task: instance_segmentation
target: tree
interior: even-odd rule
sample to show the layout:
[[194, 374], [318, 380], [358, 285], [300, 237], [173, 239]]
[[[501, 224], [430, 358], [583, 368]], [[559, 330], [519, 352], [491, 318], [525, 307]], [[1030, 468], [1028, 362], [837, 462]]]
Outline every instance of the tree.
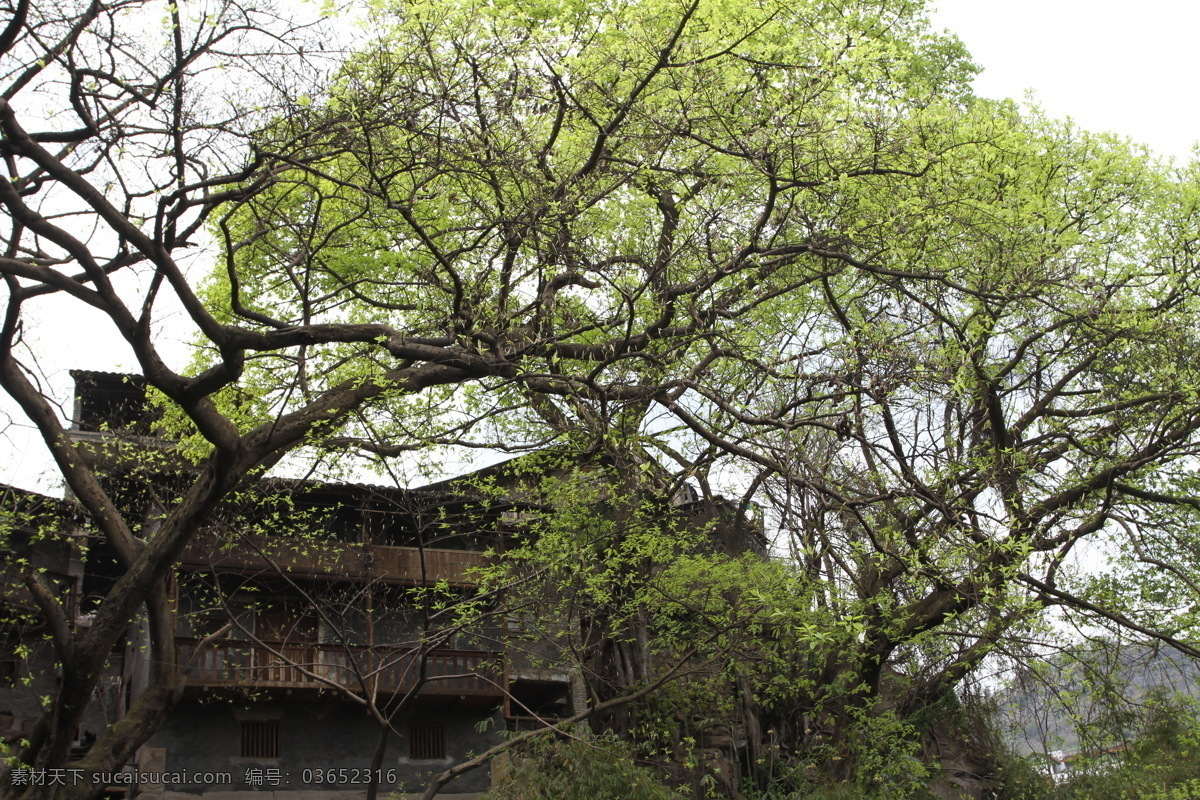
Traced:
[[[1189, 464], [1200, 422], [1193, 340], [1195, 174], [1171, 173], [1131, 147], [969, 95], [972, 67], [955, 39], [930, 33], [918, 3], [878, 0], [848, 6], [628, 1], [595, 8], [578, 4], [414, 2], [389, 7], [375, 23], [380, 39], [360, 46], [320, 85], [263, 79], [282, 58], [313, 58], [298, 29], [253, 7], [169, 8], [161, 52], [141, 59], [117, 33], [141, 4], [92, 5], [57, 15], [19, 3], [0, 40], [6, 84], [0, 106], [7, 312], [0, 336], [0, 382], [40, 430], [72, 493], [125, 568], [88, 631], [73, 631], [49, 592], [41, 592], [65, 675], [42, 728], [17, 757], [37, 766], [60, 765], [104, 658], [139, 608], [155, 608], [180, 551], [230, 491], [287, 458], [335, 460], [351, 446], [383, 459], [458, 446], [520, 449], [557, 441], [607, 464], [611, 526], [589, 543], [597, 561], [567, 564], [596, 595], [579, 620], [595, 709], [650, 693], [659, 658], [682, 652], [722, 658], [758, 755], [888, 783], [887, 750], [911, 746], [916, 713], [936, 706], [1004, 637], [1055, 604], [1106, 611], [1059, 582], [1078, 543], [1105, 535], [1137, 507], [1182, 508], [1171, 471]], [[48, 294], [99, 308], [128, 345], [198, 467], [146, 537], [111, 498], [22, 362], [22, 315]], [[729, 556], [671, 547], [644, 499], [693, 481], [711, 504], [722, 479], [739, 486], [786, 533], [794, 568], [764, 569]], [[151, 628], [164, 668], [131, 715], [102, 735], [86, 765], [120, 765], [163, 719], [177, 691], [162, 615]], [[198, 339], [194, 365], [167, 364], [151, 336], [167, 296], [178, 298]], [[201, 287], [189, 282], [182, 255], [209, 233], [219, 241], [221, 265]], [[243, 69], [228, 108], [203, 95], [226, 86], [204, 69]], [[638, 718], [597, 716], [596, 724], [634, 737]], [[22, 105], [35, 92], [57, 104], [48, 120]], [[689, 630], [686, 615], [700, 609], [708, 632]], [[539, 556], [558, 557], [550, 523]]]
[[[1145, 504], [1178, 511], [1184, 500], [1139, 485], [1193, 455], [1197, 422], [1192, 338], [1194, 182], [1191, 174], [1170, 174], [1130, 146], [962, 94], [960, 80], [970, 72], [948, 43], [923, 38], [917, 21], [874, 7], [846, 20], [700, 5], [594, 28], [563, 8], [536, 19], [440, 6], [403, 15], [384, 45], [349, 62], [327, 105], [329, 113], [365, 113], [387, 146], [351, 145], [319, 180], [301, 172], [287, 196], [249, 214], [256, 236], [266, 219], [286, 220], [254, 243], [244, 263], [278, 271], [290, 253], [337, 286], [354, 283], [364, 305], [401, 302], [376, 283], [405, 245], [430, 258], [411, 238], [442, 245], [462, 271], [441, 286], [447, 304], [494, 350], [519, 353], [538, 378], [484, 384], [506, 409], [522, 405], [561, 434], [603, 441], [628, 498], [644, 464], [643, 445], [698, 479], [732, 461], [778, 512], [806, 577], [791, 625], [811, 632], [816, 618], [841, 633], [800, 673], [795, 703], [821, 720], [811, 736], [837, 740], [853, 734], [894, 668], [911, 680], [895, 701], [901, 717], [938, 701], [1007, 635], [1060, 603], [1097, 613], [1060, 582], [1076, 547]], [[548, 309], [544, 330], [556, 337], [635, 330], [654, 333], [636, 353], [619, 345], [581, 381], [566, 368], [585, 348], [540, 350], [529, 315]], [[381, 252], [375, 237], [402, 230], [370, 278], [349, 270]], [[642, 642], [646, 635], [606, 628], [604, 642]], [[820, 35], [824, 23], [849, 32], [852, 48]], [[478, 297], [501, 299], [501, 316], [479, 313]], [[710, 33], [738, 26], [747, 33], [715, 45]], [[300, 234], [331, 245], [309, 259]], [[815, 34], [798, 43], [787, 25], [803, 24]], [[283, 273], [268, 270], [258, 285], [283, 285]], [[512, 440], [513, 413], [493, 438]]]
[[[1103, 538], [1148, 502], [1164, 509], [1180, 506], [1180, 482], [1157, 494], [1142, 488], [1188, 463], [1196, 448], [1193, 261], [1194, 189], [1186, 175], [1174, 184], [1126, 146], [1034, 119], [982, 134], [987, 144], [970, 152], [970, 166], [949, 153], [920, 182], [890, 181], [858, 206], [861, 231], [855, 237], [870, 255], [822, 288], [835, 335], [813, 332], [804, 345], [825, 346], [832, 385], [821, 402], [824, 416], [757, 413], [772, 428], [792, 430], [755, 454], [792, 480], [773, 481], [794, 511], [795, 551], [814, 576], [826, 578], [825, 603], [856, 621], [847, 634], [858, 638], [823, 664], [824, 677], [849, 676], [847, 683], [883, 695], [888, 665], [901, 668], [911, 680], [898, 702], [903, 709], [930, 703], [979, 663], [1003, 636], [1055, 604], [1094, 614], [1099, 610], [1066, 589], [1075, 548], [1088, 539]], [[1195, 638], [1149, 624], [1139, 629], [1195, 654]], [[906, 220], [892, 209], [913, 203], [923, 210]], [[947, 201], [941, 187], [956, 181], [957, 199]], [[776, 391], [766, 403], [784, 403]]]
[[[931, 36], [899, 5], [875, 4], [850, 17], [773, 6], [738, 10], [727, 4], [683, 4], [658, 13], [635, 4], [612, 9], [608, 24], [585, 8], [523, 10], [434, 4], [404, 8], [380, 44], [349, 60], [319, 111], [344, 123], [335, 154], [315, 172], [297, 169], [248, 202], [230, 206], [220, 225], [229, 259], [217, 290], [236, 310], [246, 284], [257, 288], [242, 313], [278, 325], [321, 316], [349, 320], [390, 311], [438, 336], [450, 325], [490, 354], [516, 358], [521, 369], [477, 384], [484, 392], [462, 392], [438, 429], [446, 396], [401, 397], [358, 423], [358, 437], [370, 452], [393, 454], [411, 446], [416, 419], [426, 442], [443, 443], [494, 406], [509, 412], [493, 418], [485, 443], [544, 440], [546, 429], [610, 460], [614, 526], [591, 542], [599, 559], [628, 542], [624, 574], [610, 574], [613, 587], [625, 587], [643, 571], [639, 517], [644, 470], [661, 471], [643, 452], [653, 438], [692, 469], [718, 452], [679, 452], [654, 418], [710, 372], [753, 369], [781, 307], [833, 272], [814, 265], [843, 214], [837, 187], [900, 171], [917, 177], [952, 139], [903, 146], [962, 97], [967, 68], [954, 44]], [[580, 618], [593, 633], [585, 658], [597, 702], [607, 702], [653, 672], [644, 643], [651, 635], [642, 596], [625, 588]], [[300, 392], [327, 371], [356, 378], [365, 365], [345, 349], [261, 360], [262, 387], [278, 399], [277, 373], [295, 369]], [[303, 309], [294, 302], [292, 286], [319, 286]], [[599, 724], [626, 730], [631, 723], [621, 712]]]

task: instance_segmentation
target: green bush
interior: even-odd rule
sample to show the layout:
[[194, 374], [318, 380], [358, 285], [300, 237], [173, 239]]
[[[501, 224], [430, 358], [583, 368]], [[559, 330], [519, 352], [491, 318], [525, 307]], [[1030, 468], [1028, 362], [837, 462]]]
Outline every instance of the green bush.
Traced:
[[1200, 720], [1193, 702], [1180, 698], [1151, 697], [1137, 737], [1126, 750], [1097, 758], [1090, 767], [1084, 766], [1083, 773], [1057, 785], [1026, 762], [1015, 760], [1006, 764], [1007, 779], [999, 800], [1200, 800]]
[[541, 739], [515, 750], [509, 766], [495, 781], [491, 789], [482, 795], [480, 800], [683, 800], [682, 796], [664, 783], [654, 771], [636, 764], [636, 755], [626, 743], [607, 738], [594, 738], [586, 740]]

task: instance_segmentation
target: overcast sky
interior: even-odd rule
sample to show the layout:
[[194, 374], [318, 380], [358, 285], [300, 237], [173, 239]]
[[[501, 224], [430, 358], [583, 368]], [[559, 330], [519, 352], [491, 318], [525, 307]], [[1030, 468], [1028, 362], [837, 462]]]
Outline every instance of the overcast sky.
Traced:
[[1200, 3], [1188, 0], [969, 0], [934, 0], [934, 25], [957, 33], [984, 71], [976, 81], [977, 94], [993, 97], [1020, 97], [1033, 88], [1042, 107], [1056, 117], [1071, 116], [1084, 128], [1117, 132], [1149, 145], [1160, 153], [1186, 159], [1200, 134], [1200, 105], [1197, 101], [1197, 34], [1200, 30]]
[[[1031, 88], [1045, 111], [1055, 116], [1071, 116], [1084, 128], [1113, 131], [1147, 144], [1162, 154], [1185, 160], [1200, 135], [1200, 105], [1196, 97], [1195, 35], [1200, 29], [1200, 2], [1177, 0], [1004, 0], [934, 0], [934, 27], [952, 30], [962, 39], [983, 71], [976, 84], [978, 94], [995, 97], [1021, 97]], [[68, 334], [82, 327], [106, 327], [100, 316], [72, 307], [67, 317], [44, 319], [30, 328], [27, 335], [43, 344], [43, 366], [58, 392], [69, 392], [68, 368], [129, 369], [134, 363], [126, 347], [106, 337], [77, 337]], [[0, 481], [44, 490], [52, 479], [46, 457], [20, 422], [0, 444]], [[0, 427], [10, 406], [0, 402]]]

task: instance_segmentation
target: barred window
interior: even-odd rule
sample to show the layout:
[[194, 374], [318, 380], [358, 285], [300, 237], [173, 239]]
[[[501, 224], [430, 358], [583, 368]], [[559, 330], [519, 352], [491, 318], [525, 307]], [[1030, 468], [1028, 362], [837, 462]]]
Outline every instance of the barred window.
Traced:
[[409, 757], [413, 760], [441, 760], [446, 758], [446, 745], [445, 726], [438, 724], [412, 724], [409, 728]]
[[241, 723], [241, 745], [240, 752], [242, 758], [280, 758], [280, 737], [279, 722], [275, 720], [248, 720]]
[[21, 660], [16, 655], [0, 655], [0, 687], [11, 687], [16, 686], [19, 682]]
[[9, 687], [17, 685], [21, 676], [21, 665], [24, 660], [21, 654], [20, 641], [14, 636], [0, 639], [0, 686]]

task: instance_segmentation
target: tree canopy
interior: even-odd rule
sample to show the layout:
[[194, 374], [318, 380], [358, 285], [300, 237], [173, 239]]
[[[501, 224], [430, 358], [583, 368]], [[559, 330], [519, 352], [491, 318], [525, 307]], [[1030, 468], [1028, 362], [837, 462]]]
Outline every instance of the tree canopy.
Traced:
[[[125, 572], [87, 630], [73, 630], [52, 596], [43, 598], [66, 675], [39, 738], [17, 755], [31, 763], [58, 764], [104, 659], [132, 616], [161, 593], [181, 551], [230, 491], [286, 458], [335, 470], [356, 452], [377, 465], [473, 450], [560, 449], [606, 465], [610, 525], [583, 526], [599, 499], [570, 483], [540, 533], [495, 579], [532, 572], [569, 599], [596, 704], [644, 691], [680, 653], [706, 660], [737, 697], [754, 753], [786, 762], [796, 782], [812, 767], [893, 788], [915, 779], [882, 754], [918, 746], [914, 715], [938, 705], [1012, 634], [1036, 628], [1054, 606], [1196, 654], [1193, 467], [1200, 426], [1195, 167], [1167, 166], [1132, 144], [970, 93], [975, 67], [954, 37], [933, 32], [918, 1], [831, 3], [630, 0], [601, 3], [428, 1], [377, 4], [367, 37], [319, 81], [304, 75], [315, 54], [306, 29], [253, 6], [170, 6], [157, 51], [115, 33], [144, 9], [139, 2], [48, 11], [20, 1], [0, 38], [0, 140], [6, 318], [0, 333], [0, 382], [38, 428], [84, 513], [119, 555]], [[77, 451], [35, 375], [22, 317], [50, 294], [100, 309], [130, 348], [196, 471], [147, 537]], [[768, 561], [711, 552], [668, 524], [645, 498], [690, 485], [711, 502], [722, 492], [759, 507], [775, 541]], [[138, 724], [102, 737], [95, 763], [122, 764], [170, 707], [169, 663]], [[153, 335], [168, 298], [181, 304], [196, 335], [192, 364], [167, 364]], [[1136, 577], [1141, 595], [1096, 570], [1080, 574], [1074, 555], [1089, 542], [1114, 543], [1117, 575]], [[182, 266], [188, 249], [215, 241], [218, 264], [200, 283]], [[655, 716], [649, 705], [639, 717], [596, 717], [620, 736], [637, 737]], [[748, 775], [764, 787], [781, 772]]]

